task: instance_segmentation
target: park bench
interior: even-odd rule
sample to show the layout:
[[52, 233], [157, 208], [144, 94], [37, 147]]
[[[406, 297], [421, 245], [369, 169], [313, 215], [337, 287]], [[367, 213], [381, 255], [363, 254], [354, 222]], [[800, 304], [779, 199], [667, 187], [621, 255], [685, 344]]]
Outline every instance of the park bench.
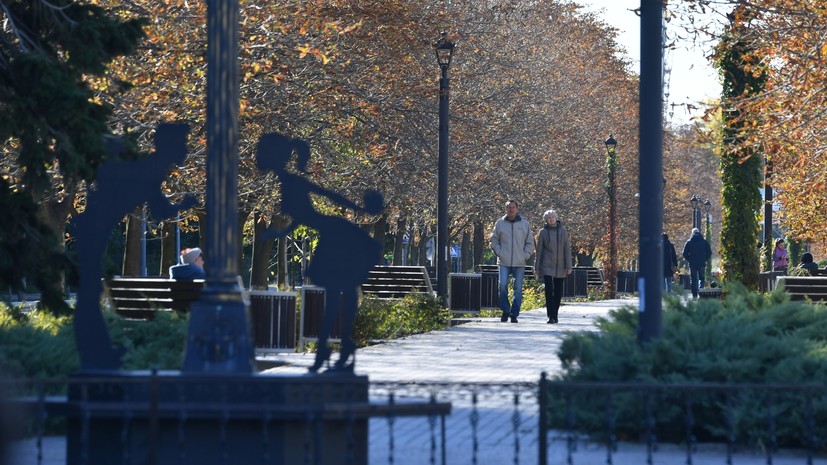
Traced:
[[587, 267], [575, 266], [573, 269], [573, 273], [579, 270], [586, 270], [586, 278], [587, 286], [592, 287], [602, 287], [604, 284], [604, 277], [603, 270], [599, 268], [593, 267]]
[[198, 300], [205, 280], [183, 281], [157, 277], [115, 277], [108, 281], [106, 285], [111, 305], [119, 315], [131, 319], [152, 320], [156, 311], [176, 311], [187, 312], [194, 301]]
[[409, 294], [420, 293], [433, 295], [433, 289], [430, 277], [425, 267], [419, 266], [389, 266], [377, 265], [370, 271], [368, 279], [361, 286], [363, 294], [370, 295], [383, 299], [402, 298]]
[[[107, 282], [106, 286], [111, 304], [117, 313], [126, 318], [136, 320], [152, 320], [158, 311], [175, 311], [188, 312], [192, 303], [199, 299], [205, 280], [186, 281], [169, 279], [158, 277], [115, 277]], [[296, 346], [296, 292], [277, 292], [269, 291], [249, 291], [247, 295], [250, 303], [250, 321], [257, 353], [293, 351]]]
[[[477, 266], [478, 271], [482, 273], [499, 273], [499, 265], [495, 264], [481, 264]], [[534, 269], [532, 265], [526, 265], [525, 270], [524, 279], [535, 279]]]
[[818, 302], [822, 302], [827, 301], [827, 276], [778, 276], [776, 286], [783, 286], [784, 291], [788, 293], [792, 300], [803, 300], [807, 299]]

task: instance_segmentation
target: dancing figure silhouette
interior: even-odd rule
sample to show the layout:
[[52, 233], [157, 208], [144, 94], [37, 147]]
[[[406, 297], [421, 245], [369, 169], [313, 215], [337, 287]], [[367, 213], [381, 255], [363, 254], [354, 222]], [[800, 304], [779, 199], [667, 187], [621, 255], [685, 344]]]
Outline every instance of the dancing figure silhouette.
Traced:
[[[186, 196], [180, 204], [171, 204], [161, 191], [160, 186], [167, 176], [171, 167], [182, 163], [187, 155], [186, 142], [189, 126], [185, 124], [160, 124], [156, 130], [155, 141], [156, 152], [153, 156], [133, 161], [111, 161], [99, 167], [94, 185], [88, 188], [86, 210], [75, 219], [80, 282], [74, 319], [75, 338], [81, 364], [81, 371], [116, 370], [120, 368], [124, 349], [113, 346], [100, 309], [103, 272], [102, 260], [112, 228], [127, 214], [143, 203], [147, 203], [154, 217], [162, 219], [176, 215], [179, 210], [187, 209], [197, 204], [195, 197]], [[118, 142], [110, 144], [110, 149], [116, 156], [123, 148]]]
[[[355, 362], [355, 344], [352, 339], [352, 329], [358, 305], [358, 288], [367, 278], [371, 269], [378, 263], [381, 257], [381, 244], [352, 223], [341, 217], [321, 214], [313, 206], [311, 194], [325, 197], [340, 206], [359, 212], [378, 214], [384, 209], [382, 195], [377, 191], [367, 191], [361, 207], [337, 193], [321, 187], [304, 177], [310, 157], [310, 148], [306, 141], [288, 138], [279, 134], [266, 134], [259, 141], [257, 155], [257, 165], [260, 170], [274, 172], [281, 182], [281, 212], [291, 217], [291, 222], [284, 230], [267, 232], [268, 238], [283, 237], [289, 234], [300, 224], [309, 227], [319, 232], [319, 241], [306, 273], [313, 283], [325, 287], [325, 310], [323, 323], [319, 333], [318, 347], [314, 364], [308, 369], [315, 374], [330, 358], [329, 335], [339, 315], [340, 301], [343, 316], [340, 355], [335, 364], [326, 371], [332, 373], [353, 373]], [[295, 151], [297, 175], [286, 169]]]

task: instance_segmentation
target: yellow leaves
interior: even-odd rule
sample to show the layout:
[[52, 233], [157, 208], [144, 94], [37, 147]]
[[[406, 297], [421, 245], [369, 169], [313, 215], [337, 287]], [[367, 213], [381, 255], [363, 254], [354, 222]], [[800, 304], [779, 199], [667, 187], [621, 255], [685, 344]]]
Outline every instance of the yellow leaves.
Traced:
[[367, 150], [367, 154], [374, 157], [381, 157], [387, 154], [389, 150], [389, 145], [382, 143], [377, 144], [373, 144], [369, 145]]
[[328, 64], [330, 60], [329, 56], [321, 51], [321, 50], [315, 47], [305, 44], [305, 45], [296, 46], [296, 50], [300, 52], [299, 58], [305, 58], [308, 54], [312, 55], [321, 60], [324, 65]]

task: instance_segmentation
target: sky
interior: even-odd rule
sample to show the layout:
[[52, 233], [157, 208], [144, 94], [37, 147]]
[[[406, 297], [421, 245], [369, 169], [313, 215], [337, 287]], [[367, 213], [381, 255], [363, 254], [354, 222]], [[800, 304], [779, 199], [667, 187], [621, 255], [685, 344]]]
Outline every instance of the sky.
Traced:
[[[672, 69], [668, 76], [668, 104], [691, 104], [698, 106], [698, 110], [688, 111], [685, 105], [677, 106], [667, 105], [665, 117], [672, 124], [679, 125], [689, 123], [693, 117], [703, 114], [703, 107], [697, 103], [720, 97], [721, 88], [716, 72], [704, 56], [710, 54], [711, 46], [696, 46], [690, 43], [678, 43], [675, 49], [665, 52], [664, 60], [666, 69]], [[633, 10], [640, 7], [640, 0], [573, 0], [578, 4], [583, 5], [587, 11], [595, 12], [609, 25], [619, 30], [618, 43], [627, 50], [628, 57], [632, 62], [635, 73], [639, 73], [640, 55], [640, 18]]]

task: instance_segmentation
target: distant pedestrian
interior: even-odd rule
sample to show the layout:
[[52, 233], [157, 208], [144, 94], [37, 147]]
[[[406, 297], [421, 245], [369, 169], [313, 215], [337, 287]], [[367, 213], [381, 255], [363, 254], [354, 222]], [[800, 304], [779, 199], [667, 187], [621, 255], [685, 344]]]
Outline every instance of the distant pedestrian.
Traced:
[[789, 262], [789, 257], [784, 240], [782, 239], [776, 239], [775, 246], [772, 257], [773, 263], [773, 271], [781, 271], [786, 273], [788, 268]]
[[805, 252], [801, 257], [801, 262], [798, 266], [799, 269], [807, 270], [810, 275], [817, 275], [818, 265], [814, 261], [813, 255], [809, 252]]
[[685, 244], [682, 255], [689, 263], [691, 288], [692, 294], [694, 298], [698, 297], [699, 282], [702, 281], [706, 262], [711, 258], [711, 249], [709, 244], [702, 236], [698, 228], [693, 228], [690, 238]]
[[[502, 312], [501, 321], [506, 323], [510, 319], [512, 323], [517, 323], [522, 301], [522, 289], [526, 263], [534, 250], [534, 240], [529, 223], [518, 214], [519, 206], [515, 200], [508, 200], [505, 205], [506, 215], [496, 221], [495, 225], [490, 237], [490, 245], [497, 258], [497, 262], [499, 266], [499, 302]], [[511, 275], [514, 277], [513, 292], [513, 299], [510, 304], [508, 297], [508, 288]]]
[[177, 280], [186, 280], [205, 279], [206, 275], [204, 269], [204, 260], [202, 250], [197, 247], [195, 248], [189, 248], [182, 250], [179, 259], [179, 263], [170, 267], [169, 270], [170, 278]]
[[545, 225], [539, 231], [537, 235], [537, 247], [534, 268], [535, 276], [543, 279], [545, 287], [545, 300], [548, 319], [547, 323], [555, 325], [558, 321], [558, 312], [563, 294], [566, 276], [572, 273], [572, 259], [568, 233], [564, 225], [558, 220], [558, 216], [555, 210], [547, 210], [543, 216]]
[[676, 251], [673, 244], [671, 242], [667, 233], [662, 233], [663, 247], [663, 262], [664, 284], [664, 288], [667, 292], [671, 292], [671, 286], [674, 274], [677, 270], [677, 258]]

